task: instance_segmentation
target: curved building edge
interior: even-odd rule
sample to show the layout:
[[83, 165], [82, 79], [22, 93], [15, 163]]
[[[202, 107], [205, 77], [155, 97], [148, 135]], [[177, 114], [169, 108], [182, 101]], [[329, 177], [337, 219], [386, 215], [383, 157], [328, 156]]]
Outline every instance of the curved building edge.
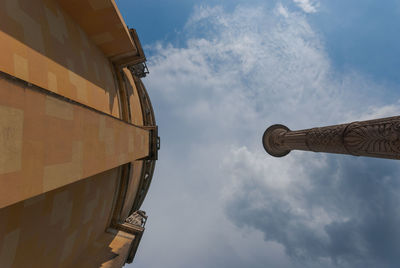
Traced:
[[146, 57], [135, 29], [128, 29], [116, 5], [114, 0], [9, 0], [0, 2], [0, 46], [2, 53], [0, 60], [0, 267], [120, 267], [134, 258], [143, 234], [148, 215], [140, 209], [150, 187], [160, 144], [154, 112], [148, 93], [141, 79], [147, 75]]

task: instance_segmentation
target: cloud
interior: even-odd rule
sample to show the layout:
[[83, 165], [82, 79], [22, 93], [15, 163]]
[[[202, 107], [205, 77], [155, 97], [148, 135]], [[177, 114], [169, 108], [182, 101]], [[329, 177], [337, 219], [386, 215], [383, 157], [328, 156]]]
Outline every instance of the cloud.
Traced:
[[360, 158], [356, 160], [346, 156], [321, 156], [298, 154], [283, 160], [266, 160], [264, 155], [251, 153], [246, 147], [234, 150], [225, 168], [230, 177], [235, 178], [227, 196], [227, 214], [239, 227], [250, 226], [263, 232], [266, 241], [274, 241], [284, 245], [287, 255], [305, 265], [315, 265], [320, 268], [337, 265], [341, 267], [397, 267], [400, 260], [398, 246], [400, 242], [400, 234], [395, 226], [400, 225], [400, 213], [397, 208], [400, 197], [399, 167], [395, 161]]
[[[295, 152], [282, 159], [269, 158], [262, 149], [261, 136], [266, 127], [274, 123], [284, 123], [292, 130], [341, 123], [368, 115], [390, 115], [398, 110], [396, 103], [386, 103], [378, 89], [382, 87], [356, 73], [336, 73], [324, 48], [324, 42], [309, 24], [305, 15], [278, 4], [275, 8], [238, 6], [231, 13], [220, 7], [197, 7], [183, 30], [188, 40], [182, 48], [160, 43], [155, 45], [148, 63], [152, 75], [144, 80], [155, 109], [162, 139], [161, 149], [156, 174], [145, 205], [151, 211], [144, 240], [137, 262], [145, 267], [285, 267], [321, 267], [348, 265], [391, 264], [397, 262], [396, 247], [389, 249], [400, 241], [395, 233], [389, 236], [398, 218], [394, 205], [398, 200], [396, 176], [398, 171], [393, 162], [359, 159], [343, 156], [338, 157]], [[380, 230], [390, 230], [382, 236], [388, 241], [379, 240]], [[387, 256], [379, 247], [387, 249]]]
[[287, 9], [280, 3], [278, 4], [277, 5], [276, 10], [278, 13], [279, 14], [285, 17], [286, 18], [288, 18], [289, 14]]
[[293, 2], [301, 8], [304, 12], [309, 13], [313, 13], [317, 12], [318, 2], [311, 0], [293, 0]]

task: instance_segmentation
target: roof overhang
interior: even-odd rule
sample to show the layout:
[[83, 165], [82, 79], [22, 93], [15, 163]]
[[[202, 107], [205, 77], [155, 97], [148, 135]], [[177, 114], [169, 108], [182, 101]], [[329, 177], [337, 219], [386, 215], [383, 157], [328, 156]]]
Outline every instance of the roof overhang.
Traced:
[[126, 25], [120, 13], [114, 0], [56, 0], [64, 11], [79, 25], [92, 41], [115, 65], [123, 67], [140, 63], [146, 60], [138, 37], [134, 29], [129, 30]]

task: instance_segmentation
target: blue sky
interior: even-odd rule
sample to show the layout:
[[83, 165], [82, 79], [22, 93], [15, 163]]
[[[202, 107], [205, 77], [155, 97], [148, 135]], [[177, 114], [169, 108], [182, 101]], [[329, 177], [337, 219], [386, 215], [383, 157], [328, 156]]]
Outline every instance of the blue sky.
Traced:
[[[400, 4], [396, 1], [387, 1], [383, 4], [379, 1], [374, 0], [358, 1], [351, 1], [340, 0], [318, 2], [318, 12], [309, 14], [308, 18], [310, 23], [325, 42], [327, 52], [338, 70], [345, 71], [354, 68], [385, 83], [400, 82], [397, 69], [400, 63], [400, 52], [398, 48], [400, 44], [400, 38], [398, 34], [400, 27]], [[267, 1], [251, 0], [247, 1], [233, 0], [210, 0], [206, 1], [178, 0], [162, 1], [158, 0], [140, 1], [119, 0], [118, 4], [128, 25], [136, 28], [140, 33], [141, 40], [144, 44], [151, 45], [157, 42], [169, 42], [179, 46], [183, 44], [181, 34], [186, 35], [183, 29], [195, 6], [207, 5], [212, 6], [219, 5], [230, 11], [238, 5], [252, 6], [265, 6], [274, 7], [278, 1]], [[296, 4], [289, 1], [280, 1], [288, 7], [296, 9]]]
[[400, 234], [397, 227], [400, 223], [400, 212], [397, 208], [400, 200], [400, 172], [397, 161], [294, 151], [284, 158], [276, 159], [266, 155], [261, 144], [262, 133], [270, 124], [283, 123], [293, 130], [389, 116], [399, 115], [399, 50], [400, 40], [398, 35], [400, 6], [396, 1], [320, 1], [316, 0], [246, 1], [189, 1], [144, 1], [118, 0], [118, 5], [128, 25], [137, 29], [148, 59], [150, 74], [144, 81], [153, 103], [161, 137], [161, 149], [152, 185], [143, 207], [149, 213], [149, 220], [133, 267], [388, 267], [398, 267], [400, 263]]

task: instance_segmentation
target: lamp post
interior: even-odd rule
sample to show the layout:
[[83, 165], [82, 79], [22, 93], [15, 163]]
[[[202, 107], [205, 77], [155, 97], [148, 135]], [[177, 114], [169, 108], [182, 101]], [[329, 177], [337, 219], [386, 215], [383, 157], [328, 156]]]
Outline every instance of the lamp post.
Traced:
[[352, 155], [394, 159], [400, 159], [400, 116], [372, 120], [355, 122], [344, 124], [293, 131], [283, 125], [276, 124], [271, 126], [265, 131], [262, 139], [265, 150], [271, 155], [277, 157], [281, 157], [286, 155], [292, 150], [298, 150], [320, 152], [343, 154], [348, 154]]

